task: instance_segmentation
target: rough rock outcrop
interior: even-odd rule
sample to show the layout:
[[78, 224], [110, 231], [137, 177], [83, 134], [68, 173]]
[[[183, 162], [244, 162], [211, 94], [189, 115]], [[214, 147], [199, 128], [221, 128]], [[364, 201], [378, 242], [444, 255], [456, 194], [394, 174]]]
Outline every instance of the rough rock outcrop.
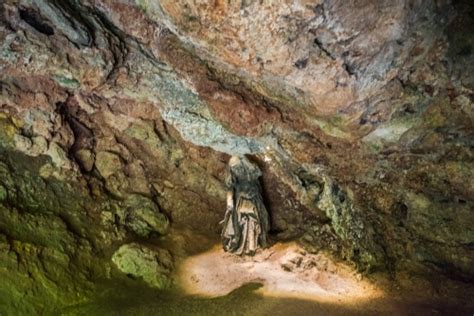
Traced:
[[115, 277], [110, 258], [121, 245], [152, 240], [170, 232], [169, 227], [188, 229], [217, 239], [225, 206], [224, 176], [229, 155], [251, 154], [263, 172], [262, 186], [272, 222], [271, 236], [277, 240], [299, 239], [312, 251], [324, 250], [355, 263], [361, 271], [386, 270], [437, 271], [466, 280], [474, 279], [474, 185], [473, 136], [474, 64], [473, 9], [470, 1], [338, 1], [219, 1], [5, 0], [0, 5], [0, 245], [0, 312], [51, 313], [51, 308], [85, 302], [97, 279]]

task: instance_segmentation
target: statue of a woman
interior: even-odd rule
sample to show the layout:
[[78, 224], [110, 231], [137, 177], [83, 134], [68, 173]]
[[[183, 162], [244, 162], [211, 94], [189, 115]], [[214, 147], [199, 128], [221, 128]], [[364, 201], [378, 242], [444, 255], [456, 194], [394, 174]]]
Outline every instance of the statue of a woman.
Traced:
[[233, 156], [229, 162], [230, 171], [226, 182], [228, 187], [227, 200], [227, 207], [223, 223], [222, 239], [224, 250], [238, 254], [253, 255], [258, 248], [265, 248], [268, 244], [267, 236], [269, 229], [269, 220], [267, 212], [263, 202], [261, 188], [258, 179], [261, 175], [260, 169], [249, 161], [246, 157], [241, 157]]

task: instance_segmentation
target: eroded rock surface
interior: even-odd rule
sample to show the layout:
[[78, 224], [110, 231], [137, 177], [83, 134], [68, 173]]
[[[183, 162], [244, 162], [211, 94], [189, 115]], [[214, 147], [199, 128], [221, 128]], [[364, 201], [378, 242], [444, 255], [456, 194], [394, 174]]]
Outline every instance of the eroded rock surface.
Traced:
[[469, 1], [357, 1], [220, 1], [5, 0], [0, 5], [0, 217], [0, 312], [51, 313], [53, 308], [85, 302], [96, 279], [120, 277], [110, 258], [123, 244], [152, 242], [174, 232], [168, 228], [185, 228], [217, 240], [225, 207], [225, 172], [229, 155], [249, 154], [263, 171], [262, 185], [271, 220], [271, 237], [276, 240], [300, 240], [309, 251], [325, 251], [355, 264], [362, 271], [398, 271], [437, 272], [472, 282], [474, 275], [474, 185], [473, 136], [474, 65], [473, 8]]

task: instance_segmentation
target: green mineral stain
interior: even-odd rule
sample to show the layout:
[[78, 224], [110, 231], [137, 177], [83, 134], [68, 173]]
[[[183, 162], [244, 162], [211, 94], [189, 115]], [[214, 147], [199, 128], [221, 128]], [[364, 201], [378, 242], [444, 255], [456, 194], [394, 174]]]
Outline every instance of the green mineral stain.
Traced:
[[340, 118], [335, 118], [328, 121], [321, 119], [314, 119], [314, 121], [325, 134], [338, 138], [346, 139], [350, 139], [351, 137], [350, 133], [345, 132], [338, 127], [337, 128], [337, 124], [342, 124], [342, 118], [338, 117]]
[[76, 89], [80, 87], [80, 85], [79, 81], [74, 78], [71, 78], [67, 76], [63, 75], [54, 75], [53, 78], [59, 85], [63, 87], [72, 89]]

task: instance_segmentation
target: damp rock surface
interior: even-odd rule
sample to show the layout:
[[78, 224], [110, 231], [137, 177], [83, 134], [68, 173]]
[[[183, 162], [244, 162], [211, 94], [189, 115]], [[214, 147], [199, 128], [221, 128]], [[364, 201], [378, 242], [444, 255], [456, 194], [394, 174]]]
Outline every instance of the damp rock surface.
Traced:
[[205, 250], [207, 243], [180, 242], [179, 230], [217, 242], [225, 209], [227, 163], [231, 155], [246, 155], [260, 167], [263, 199], [271, 218], [270, 238], [274, 241], [297, 241], [310, 253], [324, 252], [355, 267], [360, 274], [387, 273], [396, 281], [404, 272], [427, 280], [439, 275], [472, 284], [474, 277], [474, 230], [473, 225], [474, 191], [473, 130], [474, 70], [473, 9], [471, 1], [356, 1], [214, 1], [6, 0], [0, 4], [0, 250], [0, 314], [55, 314], [58, 308], [85, 303], [95, 298], [98, 281], [129, 279], [110, 260], [120, 246], [133, 244], [145, 258], [150, 245], [171, 253], [174, 262], [181, 255]]

